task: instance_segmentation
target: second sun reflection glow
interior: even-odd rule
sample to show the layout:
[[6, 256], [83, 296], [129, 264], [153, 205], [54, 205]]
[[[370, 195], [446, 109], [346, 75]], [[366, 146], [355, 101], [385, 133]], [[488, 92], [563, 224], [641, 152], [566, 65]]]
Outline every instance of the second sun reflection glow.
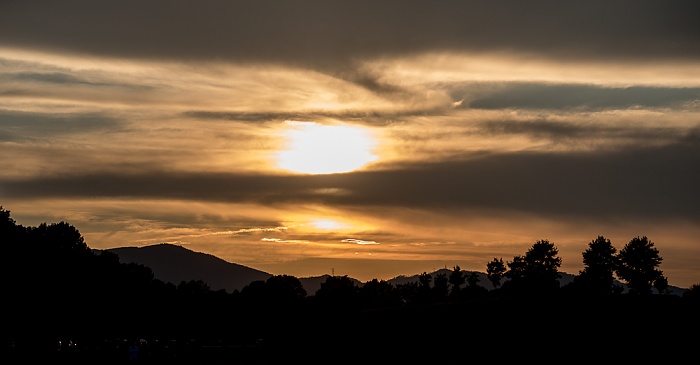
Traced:
[[297, 122], [287, 121], [290, 128], [285, 134], [289, 143], [286, 149], [279, 153], [277, 163], [280, 168], [294, 172], [314, 174], [326, 174], [347, 172], [356, 170], [377, 159], [372, 152], [374, 145], [374, 140], [364, 128], [348, 126], [324, 125], [311, 122]]
[[329, 230], [333, 230], [349, 228], [344, 224], [336, 221], [330, 220], [316, 220], [312, 222], [311, 223], [312, 226], [318, 229]]

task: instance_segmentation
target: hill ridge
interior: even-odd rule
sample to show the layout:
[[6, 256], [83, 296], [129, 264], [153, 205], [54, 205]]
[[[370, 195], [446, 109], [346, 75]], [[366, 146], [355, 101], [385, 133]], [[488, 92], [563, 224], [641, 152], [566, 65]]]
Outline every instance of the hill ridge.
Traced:
[[[156, 278], [163, 281], [178, 284], [182, 281], [201, 280], [207, 283], [212, 290], [225, 290], [229, 293], [241, 289], [255, 280], [267, 280], [272, 274], [240, 264], [230, 262], [211, 254], [191, 250], [183, 246], [169, 243], [159, 243], [141, 247], [131, 246], [108, 249], [104, 251], [110, 251], [117, 254], [123, 263], [134, 262], [151, 268]], [[308, 295], [314, 295], [329, 275], [325, 275], [298, 278]], [[411, 276], [399, 275], [386, 281], [394, 285], [418, 281], [419, 273]], [[462, 270], [467, 274], [476, 272], [479, 278], [479, 285], [489, 290], [494, 289], [485, 272]], [[575, 275], [561, 272], [560, 284], [565, 285], [573, 281]], [[686, 289], [670, 286], [670, 294], [681, 296]], [[448, 274], [453, 270], [442, 268], [429, 273], [434, 277], [439, 273]], [[349, 278], [359, 285], [364, 283], [354, 278]]]
[[180, 245], [165, 243], [160, 243], [153, 245], [138, 247], [133, 246], [114, 248], [105, 250], [118, 254], [121, 263], [133, 262], [151, 268], [156, 278], [165, 282], [170, 282], [176, 285], [183, 281], [201, 280], [208, 284], [213, 291], [223, 289], [231, 293], [235, 289], [240, 290], [251, 282], [258, 280], [265, 280], [273, 275], [272, 274], [242, 265], [229, 262], [210, 254], [194, 251]]

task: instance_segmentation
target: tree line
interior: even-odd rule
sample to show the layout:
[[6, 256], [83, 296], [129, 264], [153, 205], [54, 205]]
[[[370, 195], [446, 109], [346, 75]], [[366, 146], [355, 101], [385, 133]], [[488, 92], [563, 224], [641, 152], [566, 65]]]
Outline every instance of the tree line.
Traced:
[[[662, 259], [654, 243], [645, 236], [634, 238], [618, 251], [607, 238], [600, 236], [591, 241], [582, 253], [584, 267], [570, 284], [560, 286], [560, 260], [557, 247], [546, 239], [537, 241], [524, 254], [507, 261], [497, 257], [486, 264], [486, 274], [493, 287], [490, 291], [481, 285], [478, 273], [464, 271], [455, 265], [449, 273], [439, 272], [433, 275], [423, 271], [415, 282], [393, 285], [387, 281], [374, 279], [357, 286], [348, 276], [328, 276], [315, 293], [307, 293], [298, 278], [290, 275], [274, 275], [265, 280], [251, 282], [239, 291], [213, 290], [202, 280], [183, 281], [177, 284], [164, 282], [156, 278], [150, 268], [134, 263], [121, 263], [117, 255], [108, 251], [93, 251], [88, 247], [78, 229], [65, 222], [26, 227], [16, 223], [7, 210], [0, 206], [0, 241], [2, 245], [2, 284], [8, 316], [2, 330], [4, 343], [41, 343], [52, 348], [61, 337], [92, 343], [93, 348], [104, 347], [107, 339], [161, 338], [180, 339], [195, 338], [206, 341], [226, 339], [229, 343], [250, 344], [262, 338], [273, 339], [283, 337], [287, 328], [301, 326], [301, 319], [323, 326], [330, 319], [338, 320], [377, 310], [395, 310], [392, 315], [408, 308], [433, 308], [440, 303], [491, 303], [528, 297], [651, 297], [654, 290], [662, 296], [668, 296], [668, 280], [659, 269]], [[700, 303], [700, 284], [695, 284], [685, 291], [679, 302]], [[629, 289], [625, 294], [621, 282]]]

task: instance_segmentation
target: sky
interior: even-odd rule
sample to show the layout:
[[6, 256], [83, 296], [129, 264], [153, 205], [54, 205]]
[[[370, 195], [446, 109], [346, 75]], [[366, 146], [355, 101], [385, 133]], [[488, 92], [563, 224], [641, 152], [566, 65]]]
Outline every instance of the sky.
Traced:
[[363, 1], [66, 0], [3, 0], [0, 4], [0, 203], [21, 226], [68, 222], [79, 230], [89, 247], [97, 249], [170, 243], [273, 274], [298, 276], [343, 275], [365, 281], [455, 268], [485, 272], [487, 263], [497, 257], [509, 262], [541, 239], [554, 243], [562, 260], [561, 271], [576, 275], [583, 268], [582, 253], [597, 236], [607, 237], [618, 251], [635, 237], [648, 236], [663, 258], [660, 268], [671, 285], [687, 288], [700, 282], [700, 45], [700, 1], [575, 1]]

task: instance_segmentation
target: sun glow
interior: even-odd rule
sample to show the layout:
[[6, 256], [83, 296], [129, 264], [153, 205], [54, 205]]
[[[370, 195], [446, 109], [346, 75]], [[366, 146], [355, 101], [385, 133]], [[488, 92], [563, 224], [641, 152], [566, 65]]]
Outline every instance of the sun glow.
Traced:
[[305, 122], [287, 121], [290, 129], [285, 132], [285, 137], [289, 140], [287, 148], [279, 153], [277, 163], [280, 168], [295, 172], [313, 174], [326, 174], [347, 172], [356, 170], [377, 159], [372, 152], [375, 142], [366, 130], [360, 127], [329, 125], [324, 125], [312, 122]]
[[311, 223], [312, 226], [318, 229], [327, 230], [334, 230], [345, 229], [349, 227], [345, 224], [333, 220], [323, 219], [319, 219], [321, 220], [316, 220], [312, 222]]

